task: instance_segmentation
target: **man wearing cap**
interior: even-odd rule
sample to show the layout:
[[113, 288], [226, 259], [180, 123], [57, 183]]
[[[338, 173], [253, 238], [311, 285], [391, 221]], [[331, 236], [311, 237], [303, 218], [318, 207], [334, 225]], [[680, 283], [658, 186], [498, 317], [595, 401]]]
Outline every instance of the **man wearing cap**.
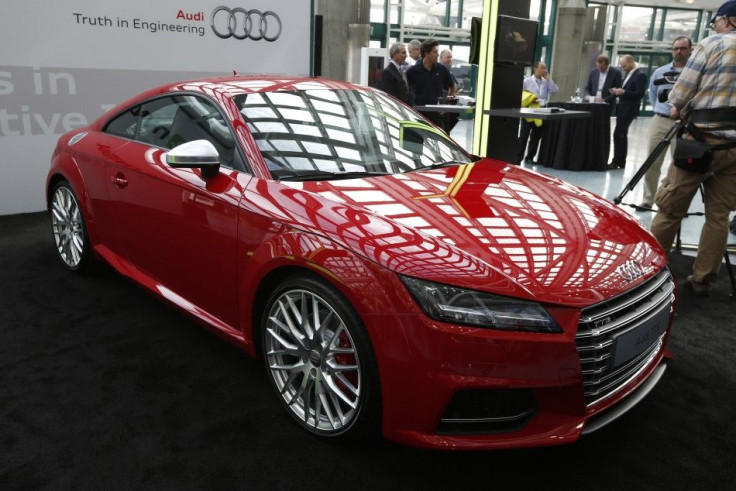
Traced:
[[[692, 49], [692, 42], [687, 36], [679, 36], [672, 43], [672, 62], [656, 69], [652, 75], [649, 87], [649, 99], [654, 111], [654, 115], [649, 126], [648, 135], [648, 151], [650, 155], [671, 129], [675, 122], [670, 116], [670, 111], [672, 107], [666, 99], [668, 93], [673, 87], [673, 83], [662, 83], [673, 77], [677, 77], [689, 59]], [[644, 186], [642, 202], [638, 206], [642, 208], [652, 209], [662, 166], [667, 152], [662, 151], [649, 168], [644, 177]], [[669, 150], [674, 154], [676, 141], [672, 139]]]
[[694, 172], [671, 165], [655, 196], [655, 202], [659, 208], [650, 228], [653, 234], [665, 250], [671, 247], [682, 219], [686, 215], [691, 201], [702, 183], [704, 191], [705, 217], [692, 274], [686, 279], [696, 293], [706, 296], [710, 294], [712, 284], [717, 278], [726, 247], [730, 212], [736, 209], [736, 0], [729, 0], [720, 6], [709, 26], [717, 32], [698, 43], [671, 92], [668, 101], [673, 105], [670, 114], [673, 119], [687, 119], [696, 126], [690, 133], [699, 133], [710, 146], [735, 146], [715, 151], [713, 161], [707, 173]]

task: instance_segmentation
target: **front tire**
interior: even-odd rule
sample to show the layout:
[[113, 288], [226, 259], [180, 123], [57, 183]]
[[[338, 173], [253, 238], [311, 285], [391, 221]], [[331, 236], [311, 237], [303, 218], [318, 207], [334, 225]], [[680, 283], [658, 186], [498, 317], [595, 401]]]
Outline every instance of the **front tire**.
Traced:
[[67, 181], [60, 181], [52, 188], [50, 203], [51, 223], [54, 240], [57, 252], [63, 263], [69, 270], [80, 273], [87, 272], [90, 267], [92, 253], [83, 215], [76, 195]]
[[359, 317], [344, 297], [325, 281], [312, 275], [291, 277], [280, 284], [267, 302], [261, 324], [262, 350], [271, 383], [287, 412], [311, 433], [330, 439], [351, 440], [357, 437], [373, 436], [379, 427], [380, 387], [375, 359], [367, 334]]

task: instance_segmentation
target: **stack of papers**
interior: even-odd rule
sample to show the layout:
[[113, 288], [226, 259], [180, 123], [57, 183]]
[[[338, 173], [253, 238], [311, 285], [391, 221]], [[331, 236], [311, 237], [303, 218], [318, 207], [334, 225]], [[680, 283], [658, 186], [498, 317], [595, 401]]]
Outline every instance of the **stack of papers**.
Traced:
[[547, 107], [545, 108], [533, 108], [532, 110], [533, 112], [548, 113], [552, 113], [565, 112], [565, 108], [553, 107]]

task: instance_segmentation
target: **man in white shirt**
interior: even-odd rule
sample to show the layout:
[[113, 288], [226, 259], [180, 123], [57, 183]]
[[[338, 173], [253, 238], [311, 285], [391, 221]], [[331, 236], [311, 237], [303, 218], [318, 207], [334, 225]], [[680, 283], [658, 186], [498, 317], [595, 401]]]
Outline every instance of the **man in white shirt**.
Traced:
[[608, 102], [612, 111], [616, 103], [616, 96], [609, 91], [613, 88], [620, 88], [622, 84], [622, 74], [617, 68], [611, 67], [609, 58], [605, 55], [599, 55], [596, 62], [597, 68], [590, 72], [584, 91], [585, 96], [597, 102]]
[[[523, 80], [523, 90], [531, 93], [536, 94], [538, 103], [542, 106], [546, 105], [550, 95], [555, 94], [560, 90], [551, 78], [547, 70], [546, 64], [542, 61], [534, 62], [533, 69], [533, 74]], [[534, 156], [535, 158], [543, 133], [542, 126], [537, 126], [534, 122], [528, 121], [521, 117], [518, 144], [517, 162], [521, 162], [526, 149], [526, 158], [524, 158], [523, 163], [529, 165], [535, 165]], [[529, 141], [528, 151], [527, 149], [527, 141]]]

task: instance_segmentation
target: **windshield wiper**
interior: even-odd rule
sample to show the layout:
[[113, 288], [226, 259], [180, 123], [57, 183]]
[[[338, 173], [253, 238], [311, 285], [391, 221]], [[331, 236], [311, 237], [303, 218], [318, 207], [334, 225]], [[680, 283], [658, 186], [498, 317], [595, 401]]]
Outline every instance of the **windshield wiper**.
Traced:
[[439, 168], [450, 167], [458, 165], [462, 165], [470, 163], [472, 161], [450, 160], [438, 162], [411, 170], [410, 172], [424, 171], [426, 170]]
[[389, 172], [365, 171], [328, 171], [314, 170], [280, 171], [273, 171], [274, 178], [278, 180], [291, 181], [329, 180], [345, 179], [362, 178], [367, 177], [382, 176], [390, 174]]

